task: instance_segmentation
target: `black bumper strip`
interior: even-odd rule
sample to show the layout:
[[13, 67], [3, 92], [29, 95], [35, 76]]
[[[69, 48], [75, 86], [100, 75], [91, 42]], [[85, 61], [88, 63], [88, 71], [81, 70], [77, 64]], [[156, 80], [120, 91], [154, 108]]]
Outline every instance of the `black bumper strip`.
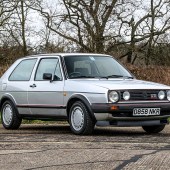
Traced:
[[66, 109], [66, 106], [50, 105], [33, 105], [29, 104], [31, 105], [27, 104], [29, 105], [17, 105], [18, 108], [40, 108], [53, 109]]
[[[123, 113], [121, 112], [126, 113], [132, 113], [134, 108], [161, 108], [161, 112], [169, 112], [170, 114], [170, 104], [169, 102], [167, 103], [142, 103], [138, 104], [140, 103], [129, 104], [115, 103], [117, 104], [109, 103], [95, 103], [91, 105], [92, 111], [95, 113]], [[111, 108], [112, 106], [116, 106], [117, 108], [117, 110], [112, 110]]]

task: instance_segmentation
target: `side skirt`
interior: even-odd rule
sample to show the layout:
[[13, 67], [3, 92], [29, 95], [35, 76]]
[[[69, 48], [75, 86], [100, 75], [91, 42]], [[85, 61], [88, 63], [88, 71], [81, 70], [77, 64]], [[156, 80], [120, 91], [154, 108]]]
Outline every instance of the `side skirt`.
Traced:
[[20, 115], [23, 119], [32, 120], [36, 120], [51, 121], [64, 121], [68, 120], [68, 117], [66, 116], [51, 116], [51, 115], [47, 117], [46, 115], [27, 115], [23, 114], [25, 115], [20, 114]]

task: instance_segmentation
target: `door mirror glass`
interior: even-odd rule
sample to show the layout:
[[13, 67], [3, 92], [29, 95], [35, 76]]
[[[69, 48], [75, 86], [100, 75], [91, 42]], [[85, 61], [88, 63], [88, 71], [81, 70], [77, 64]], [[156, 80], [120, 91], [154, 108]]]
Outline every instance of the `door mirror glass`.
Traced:
[[43, 76], [43, 80], [50, 80], [51, 82], [52, 78], [52, 74], [50, 73], [44, 73]]

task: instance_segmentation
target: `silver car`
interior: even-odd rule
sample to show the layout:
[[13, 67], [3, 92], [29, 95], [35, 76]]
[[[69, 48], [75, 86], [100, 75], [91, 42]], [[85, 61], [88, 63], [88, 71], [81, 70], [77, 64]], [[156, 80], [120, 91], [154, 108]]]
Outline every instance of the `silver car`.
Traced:
[[170, 117], [170, 87], [165, 85], [138, 80], [117, 61], [111, 56], [98, 54], [66, 53], [56, 54], [35, 55], [19, 59], [12, 65], [0, 79], [0, 98], [1, 118], [4, 128], [9, 129], [16, 129], [20, 126], [22, 119], [59, 120], [68, 120], [72, 132], [76, 134], [91, 134], [95, 126], [142, 126], [145, 131], [149, 133], [157, 133], [163, 130], [166, 124], [168, 124], [168, 117]]

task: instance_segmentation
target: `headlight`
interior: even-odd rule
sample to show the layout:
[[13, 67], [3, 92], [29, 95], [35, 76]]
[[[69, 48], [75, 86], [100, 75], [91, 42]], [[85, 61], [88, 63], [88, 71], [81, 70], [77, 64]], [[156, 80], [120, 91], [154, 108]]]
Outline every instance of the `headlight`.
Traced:
[[165, 92], [163, 91], [159, 91], [158, 96], [159, 99], [162, 100], [165, 98]]
[[170, 90], [168, 91], [167, 92], [167, 98], [170, 102]]
[[130, 93], [127, 91], [126, 90], [123, 94], [123, 99], [125, 100], [129, 100], [130, 98]]
[[111, 91], [109, 94], [109, 100], [114, 103], [118, 101], [119, 100], [119, 96], [118, 92], [114, 91]]

